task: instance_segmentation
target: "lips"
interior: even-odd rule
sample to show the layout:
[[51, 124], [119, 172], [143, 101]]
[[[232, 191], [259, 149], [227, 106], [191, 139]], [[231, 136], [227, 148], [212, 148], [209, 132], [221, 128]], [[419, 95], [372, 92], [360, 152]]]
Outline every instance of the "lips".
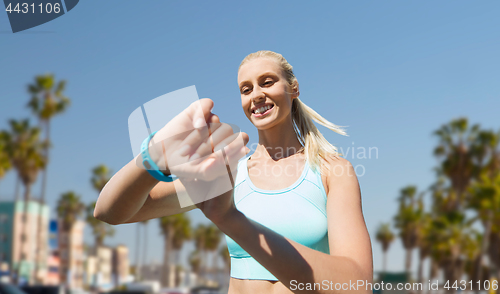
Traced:
[[[252, 111], [252, 116], [256, 117], [260, 117], [265, 116], [274, 110], [274, 105], [265, 105], [265, 106], [257, 108], [256, 109], [255, 111]], [[264, 112], [259, 112], [262, 111]], [[257, 113], [258, 112], [260, 113]]]
[[260, 104], [256, 106], [254, 106], [251, 110], [252, 114], [257, 114], [261, 113], [261, 114], [268, 110], [273, 108], [274, 106], [274, 104], [268, 103], [263, 103], [265, 104]]

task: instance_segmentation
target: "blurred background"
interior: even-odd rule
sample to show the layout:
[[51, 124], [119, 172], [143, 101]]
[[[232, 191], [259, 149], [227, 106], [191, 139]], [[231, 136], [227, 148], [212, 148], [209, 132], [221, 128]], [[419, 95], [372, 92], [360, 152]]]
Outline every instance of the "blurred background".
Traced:
[[[214, 111], [225, 122], [236, 124], [251, 137], [248, 146], [254, 151], [258, 133], [242, 112], [237, 80], [238, 66], [246, 55], [262, 49], [281, 53], [293, 66], [300, 85], [301, 100], [336, 125], [346, 126], [347, 138], [320, 127], [326, 138], [355, 166], [362, 192], [364, 217], [372, 240], [375, 277], [380, 281], [438, 281], [443, 289], [446, 281], [466, 280], [468, 289], [492, 291], [494, 279], [500, 279], [500, 59], [500, 1], [445, 0], [436, 2], [426, 1], [256, 1], [241, 3], [230, 1], [128, 1], [108, 0], [96, 2], [82, 1], [71, 12], [48, 23], [13, 35], [6, 13], [0, 12], [0, 273], [4, 282], [25, 285], [62, 285], [75, 291], [102, 291], [146, 288], [167, 293], [204, 286], [227, 292], [229, 261], [224, 236], [198, 210], [141, 223], [111, 226], [94, 219], [91, 212], [101, 189], [112, 175], [133, 158], [128, 133], [127, 117], [143, 103], [169, 92], [195, 84], [199, 97], [214, 99]], [[451, 283], [445, 293], [458, 291]]]

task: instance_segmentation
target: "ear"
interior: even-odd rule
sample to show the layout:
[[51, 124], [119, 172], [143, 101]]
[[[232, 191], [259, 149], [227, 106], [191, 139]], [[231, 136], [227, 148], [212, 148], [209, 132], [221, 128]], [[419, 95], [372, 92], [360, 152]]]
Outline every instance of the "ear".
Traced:
[[300, 94], [299, 85], [297, 80], [295, 80], [292, 85], [292, 99], [298, 98]]

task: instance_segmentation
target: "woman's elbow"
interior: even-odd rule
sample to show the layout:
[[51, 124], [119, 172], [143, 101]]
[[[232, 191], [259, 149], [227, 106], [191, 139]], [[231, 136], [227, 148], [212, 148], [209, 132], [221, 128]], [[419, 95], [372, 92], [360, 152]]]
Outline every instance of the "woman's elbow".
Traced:
[[118, 221], [117, 221], [110, 218], [104, 213], [100, 211], [96, 208], [94, 211], [94, 217], [99, 220], [103, 222], [107, 223], [111, 225], [118, 225], [123, 223]]
[[117, 225], [122, 223], [113, 218], [109, 215], [109, 209], [106, 209], [102, 207], [103, 206], [99, 204], [99, 200], [98, 200], [94, 209], [93, 215], [94, 217], [95, 218], [111, 225]]

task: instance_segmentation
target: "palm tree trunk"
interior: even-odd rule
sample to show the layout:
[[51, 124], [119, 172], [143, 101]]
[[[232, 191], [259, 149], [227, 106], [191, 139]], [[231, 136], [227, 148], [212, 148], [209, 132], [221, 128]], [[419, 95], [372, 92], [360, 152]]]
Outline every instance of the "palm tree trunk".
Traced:
[[171, 287], [170, 282], [170, 256], [172, 249], [172, 241], [173, 233], [174, 233], [173, 228], [169, 229], [167, 234], [165, 234], [164, 246], [164, 251], [163, 272], [163, 279], [162, 284], [167, 287]]
[[104, 238], [101, 236], [96, 236], [95, 239], [96, 248], [102, 247], [104, 243], [103, 242]]
[[387, 263], [387, 250], [383, 251], [383, 266], [382, 271], [385, 275]]
[[174, 282], [174, 287], [178, 287], [180, 284], [180, 271], [177, 267], [179, 266], [180, 262], [180, 249], [179, 249], [175, 251], [175, 255], [176, 259], [175, 264], [176, 265], [175, 270], [175, 280], [174, 278], [175, 284]]
[[423, 281], [423, 266], [424, 258], [420, 250], [419, 254], [419, 258], [418, 273], [417, 281], [420, 283], [424, 282]]
[[218, 259], [218, 255], [215, 253], [218, 251], [214, 250], [212, 251], [213, 257], [212, 255], [213, 259], [212, 261], [213, 273], [215, 279], [215, 277], [217, 272], [218, 272], [217, 268], [218, 262], [217, 263]]
[[14, 195], [15, 199], [14, 197], [15, 202], [19, 201], [20, 195], [19, 196], [20, 192], [21, 180], [19, 176], [20, 175], [17, 175], [16, 180], [15, 190]]
[[[47, 168], [49, 161], [49, 148], [50, 147], [46, 146], [44, 151], [45, 155], [46, 163], [44, 167], [41, 172], [42, 174], [42, 183], [40, 197], [40, 204], [38, 216], [37, 227], [37, 240], [35, 243], [35, 256], [36, 260], [35, 265], [35, 280], [39, 283], [37, 274], [39, 270], [39, 261], [45, 254], [44, 250], [42, 250], [45, 246], [42, 245], [42, 236], [44, 229], [42, 225], [43, 220], [42, 216], [43, 210], [43, 206], [45, 203], [46, 192], [47, 178]], [[50, 121], [46, 120], [46, 140], [48, 141], [50, 138]]]
[[[437, 277], [439, 269], [438, 263], [432, 258], [432, 256], [431, 255], [430, 261], [429, 278], [429, 279], [432, 284], [432, 280], [436, 277]], [[430, 293], [431, 290], [428, 287], [427, 293]]]
[[406, 250], [406, 261], [405, 266], [406, 272], [407, 272], [409, 276], [411, 272], [411, 265], [412, 253], [413, 249], [410, 248]]
[[136, 229], [136, 236], [137, 234], [136, 241], [136, 256], [135, 260], [136, 268], [136, 280], [139, 281], [140, 279], [140, 262], [139, 258], [140, 246], [140, 229], [141, 225], [140, 223], [136, 223], [137, 228]]
[[497, 275], [497, 280], [499, 284], [498, 286], [499, 286], [497, 290], [497, 294], [500, 294], [500, 269], [497, 268], [497, 273], [496, 277]]
[[21, 236], [20, 257], [18, 262], [16, 278], [16, 284], [19, 283], [20, 278], [20, 274], [21, 264], [25, 263], [27, 256], [28, 251], [25, 247], [27, 246], [27, 238], [26, 233], [28, 225], [28, 205], [30, 200], [31, 194], [31, 185], [26, 183], [25, 188], [24, 203], [22, 219], [21, 226]]
[[[478, 281], [481, 281], [482, 277], [482, 272], [483, 258], [488, 248], [488, 243], [491, 232], [493, 212], [490, 209], [487, 213], [487, 220], [485, 224], [484, 233], [481, 243], [480, 251], [474, 267], [475, 275], [474, 273], [475, 277]], [[475, 293], [479, 293], [479, 288], [477, 288], [475, 292]], [[472, 281], [474, 282], [473, 284], [477, 286], [476, 281]]]
[[144, 243], [142, 255], [142, 264], [146, 264], [148, 263], [147, 259], [148, 243], [148, 236], [147, 232], [148, 234], [147, 229], [148, 229], [147, 224], [144, 224], [144, 228], [143, 226], [144, 232]]

